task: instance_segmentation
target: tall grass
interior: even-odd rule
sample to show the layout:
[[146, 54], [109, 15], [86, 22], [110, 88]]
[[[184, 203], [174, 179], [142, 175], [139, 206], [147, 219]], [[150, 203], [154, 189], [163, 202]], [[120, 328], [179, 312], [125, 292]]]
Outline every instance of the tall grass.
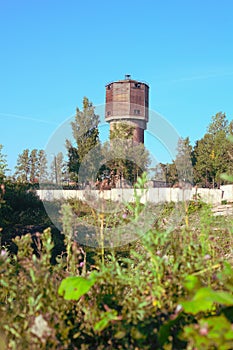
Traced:
[[[55, 265], [51, 265], [53, 243], [49, 229], [36, 237], [39, 254], [36, 255], [31, 246], [32, 238], [29, 234], [13, 240], [18, 247], [18, 255], [10, 255], [6, 247], [2, 247], [0, 258], [0, 313], [1, 323], [0, 332], [2, 336], [0, 349], [33, 349], [135, 349], [229, 349], [233, 347], [233, 338], [231, 324], [233, 320], [233, 309], [232, 294], [233, 290], [232, 269], [233, 264], [232, 245], [232, 217], [213, 217], [209, 207], [203, 203], [190, 202], [179, 222], [166, 220], [175, 210], [174, 204], [169, 204], [151, 207], [151, 212], [160, 213], [145, 235], [142, 226], [136, 225], [138, 239], [122, 247], [98, 249], [84, 247], [73, 241], [73, 214], [83, 204], [74, 202], [63, 207], [61, 216], [67, 249], [58, 257]], [[125, 207], [123, 212], [127, 212], [127, 218], [117, 218], [113, 215], [96, 224], [103, 233], [105, 225], [114, 227], [116, 232], [124, 220], [137, 220], [143, 207], [138, 200], [135, 203]], [[99, 218], [83, 205], [82, 216], [91, 221]], [[206, 290], [211, 294], [210, 301]], [[213, 323], [218, 324], [218, 331]]]

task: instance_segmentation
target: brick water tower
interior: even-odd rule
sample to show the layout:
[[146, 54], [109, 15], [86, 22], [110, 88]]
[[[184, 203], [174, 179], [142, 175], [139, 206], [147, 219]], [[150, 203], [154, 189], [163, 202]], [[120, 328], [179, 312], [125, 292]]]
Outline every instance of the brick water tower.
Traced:
[[106, 85], [106, 97], [105, 120], [110, 123], [110, 130], [112, 130], [114, 124], [119, 123], [128, 123], [134, 127], [134, 132], [133, 139], [137, 142], [144, 143], [144, 131], [147, 127], [148, 118], [149, 96], [149, 86], [142, 82], [131, 79], [131, 75], [125, 75], [125, 79], [117, 81], [112, 82]]

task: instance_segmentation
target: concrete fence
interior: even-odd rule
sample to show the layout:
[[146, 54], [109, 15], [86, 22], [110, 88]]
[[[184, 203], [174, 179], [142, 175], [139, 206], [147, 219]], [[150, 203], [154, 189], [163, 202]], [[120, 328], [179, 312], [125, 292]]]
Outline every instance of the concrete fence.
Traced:
[[[190, 200], [197, 196], [206, 203], [213, 204], [220, 204], [223, 199], [229, 202], [233, 202], [233, 185], [225, 185], [218, 189], [193, 188], [191, 189], [167, 188], [150, 188], [142, 192], [141, 203], [150, 202], [156, 203], [171, 202], [177, 202], [186, 200]], [[49, 201], [74, 198], [86, 201], [87, 198], [93, 198], [93, 200], [97, 200], [101, 198], [108, 200], [115, 201], [134, 202], [134, 189], [115, 189], [103, 191], [93, 190], [55, 190], [49, 189], [37, 190], [37, 194], [41, 200]], [[138, 194], [140, 194], [141, 190], [138, 190]]]

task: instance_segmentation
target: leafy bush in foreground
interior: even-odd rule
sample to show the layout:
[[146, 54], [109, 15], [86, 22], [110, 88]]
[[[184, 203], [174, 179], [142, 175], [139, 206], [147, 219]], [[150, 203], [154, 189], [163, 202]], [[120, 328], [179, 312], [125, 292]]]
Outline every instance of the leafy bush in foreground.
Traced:
[[[232, 242], [232, 220], [212, 218], [205, 211], [200, 213], [199, 226], [196, 226], [196, 216], [191, 217], [188, 226], [184, 223], [172, 230], [154, 228], [136, 242], [128, 247], [128, 255], [121, 258], [116, 250], [105, 252], [104, 261], [100, 260], [96, 252], [95, 265], [90, 265], [83, 257], [83, 249], [74, 242], [70, 242], [69, 252], [57, 258], [57, 264], [52, 267], [50, 262], [53, 246], [49, 229], [36, 238], [39, 257], [34, 256], [31, 246], [31, 236], [27, 235], [14, 240], [18, 247], [18, 255], [10, 257], [6, 250], [2, 250], [0, 258], [0, 316], [3, 321], [0, 331], [6, 349], [106, 349], [192, 349], [200, 344], [202, 349], [208, 349], [209, 345], [225, 349], [223, 339], [221, 344], [206, 339], [216, 332], [213, 323], [222, 321], [223, 328], [219, 328], [219, 334], [224, 331], [225, 336], [231, 337], [232, 310], [230, 307], [232, 291], [229, 280], [231, 274], [216, 275], [222, 268], [226, 256], [232, 265], [230, 242]], [[187, 305], [196, 300], [198, 292], [203, 298], [202, 289], [212, 291], [213, 298], [209, 301], [208, 308], [190, 312]], [[217, 291], [224, 291], [229, 294], [228, 299], [216, 299]], [[224, 249], [218, 249], [218, 242], [225, 242]], [[193, 283], [194, 288], [187, 288], [188, 282]]]
[[[173, 203], [163, 206], [145, 208], [158, 215], [155, 223], [147, 233], [143, 235], [144, 225], [135, 226], [139, 239], [123, 248], [107, 249], [103, 246], [105, 226], [116, 228], [116, 235], [121, 220], [140, 220], [140, 211], [144, 209], [136, 193], [135, 203], [127, 206], [127, 218], [111, 216], [106, 217], [103, 213], [94, 213], [85, 205], [80, 202], [67, 203], [62, 207], [61, 216], [65, 238], [66, 249], [56, 258], [56, 264], [51, 264], [54, 247], [50, 229], [45, 230], [43, 234], [27, 235], [15, 238], [14, 242], [17, 246], [17, 255], [11, 255], [7, 249], [2, 247], [0, 258], [0, 316], [3, 321], [0, 327], [0, 350], [74, 349], [120, 350], [127, 349], [143, 350], [156, 349], [228, 349], [232, 344], [233, 301], [232, 276], [232, 218], [213, 218], [210, 208], [202, 204], [191, 203], [189, 207], [180, 203], [176, 208]], [[97, 217], [96, 226], [101, 234], [100, 248], [95, 250], [85, 249], [73, 241], [73, 210], [78, 216], [93, 220]], [[35, 247], [33, 251], [32, 239]], [[92, 255], [90, 262], [90, 250]]]

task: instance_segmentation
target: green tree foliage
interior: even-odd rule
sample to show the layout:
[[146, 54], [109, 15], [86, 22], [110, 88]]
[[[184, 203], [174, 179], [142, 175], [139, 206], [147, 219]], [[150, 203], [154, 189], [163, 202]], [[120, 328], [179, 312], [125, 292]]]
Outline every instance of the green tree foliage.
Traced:
[[166, 164], [160, 163], [161, 167], [162, 168], [165, 175], [165, 177], [167, 185], [171, 186], [175, 185], [178, 181], [178, 174], [176, 166], [174, 161], [171, 162], [173, 163], [168, 163]]
[[38, 164], [38, 157], [37, 150], [35, 149], [33, 149], [30, 154], [29, 158], [30, 174], [30, 179], [29, 179], [31, 183], [33, 183], [35, 182], [38, 175], [38, 170], [39, 170], [37, 166]]
[[189, 184], [189, 185], [193, 183], [193, 176], [192, 153], [192, 147], [190, 144], [189, 137], [184, 138], [179, 138], [177, 146], [177, 152], [176, 159], [171, 162], [173, 163], [168, 163], [164, 164], [160, 162], [155, 169], [155, 177], [154, 175], [155, 180], [165, 181], [167, 185], [171, 186], [178, 185], [183, 186]]
[[51, 181], [57, 184], [61, 184], [65, 179], [67, 174], [67, 165], [65, 161], [64, 162], [64, 157], [62, 152], [60, 152], [56, 155], [54, 155], [54, 158], [51, 164], [51, 170], [50, 177]]
[[194, 150], [193, 154], [194, 158], [195, 181], [199, 184], [206, 187], [215, 187], [216, 185], [219, 187], [223, 180], [221, 180], [221, 174], [229, 171], [232, 167], [232, 160], [230, 156], [230, 151], [232, 147], [228, 138], [231, 133], [232, 127], [232, 122], [229, 124], [225, 114], [220, 112], [213, 116], [212, 120], [207, 129], [207, 132], [201, 140], [197, 141]]
[[175, 160], [175, 164], [177, 169], [178, 179], [181, 182], [188, 184], [192, 184], [193, 182], [193, 168], [191, 158], [192, 160], [192, 147], [190, 144], [189, 136], [185, 138], [181, 138], [178, 140], [177, 151], [177, 155]]
[[25, 183], [15, 183], [7, 181], [4, 187], [3, 199], [3, 203], [0, 207], [0, 227], [3, 227], [6, 231], [3, 230], [3, 235], [5, 234], [6, 240], [8, 237], [8, 233], [11, 232], [14, 225], [33, 225], [31, 224], [39, 225], [43, 224], [47, 220], [47, 216], [42, 203], [37, 196], [34, 190], [30, 189], [30, 185]]
[[78, 174], [80, 166], [84, 159], [87, 163], [89, 167], [92, 167], [92, 161], [94, 161], [91, 156], [89, 161], [87, 162], [87, 160], [90, 151], [99, 144], [99, 130], [98, 132], [99, 116], [95, 112], [95, 108], [91, 102], [89, 101], [87, 97], [83, 97], [83, 107], [82, 111], [77, 108], [76, 113], [75, 120], [71, 124], [75, 145], [69, 140], [66, 141], [66, 145], [68, 152], [68, 167], [70, 175], [73, 179], [78, 180]]
[[80, 163], [79, 157], [78, 150], [76, 147], [72, 146], [72, 144], [67, 140], [66, 144], [68, 149], [68, 166], [70, 177], [73, 179], [78, 180], [78, 174]]
[[108, 158], [107, 154], [112, 155], [108, 157], [111, 159], [105, 165], [108, 170], [116, 175], [120, 176], [120, 175], [131, 183], [135, 183], [137, 179], [143, 172], [147, 171], [149, 166], [150, 162], [149, 152], [145, 148], [143, 144], [139, 144], [133, 141], [134, 127], [127, 123], [119, 123], [115, 124], [110, 132], [110, 143], [106, 143], [103, 148], [103, 153], [105, 158]]
[[169, 164], [160, 164], [160, 165], [164, 172], [167, 184], [173, 185], [185, 179], [185, 182], [192, 183], [205, 187], [214, 187], [219, 186], [228, 180], [221, 178], [221, 174], [226, 173], [233, 174], [233, 143], [229, 141], [233, 134], [233, 121], [228, 122], [226, 115], [222, 111], [213, 116], [205, 134], [201, 139], [197, 141], [193, 149], [188, 138], [183, 139], [181, 138], [178, 143], [176, 160]]
[[17, 163], [15, 175], [17, 179], [18, 180], [22, 182], [27, 182], [29, 181], [30, 171], [30, 153], [29, 149], [25, 149], [22, 153], [23, 154], [19, 154], [17, 161]]
[[7, 164], [6, 155], [2, 153], [3, 147], [2, 143], [1, 145], [0, 143], [0, 180], [4, 178], [5, 178], [6, 173], [7, 169], [8, 171], [7, 166], [8, 168]]
[[135, 128], [131, 125], [130, 124], [121, 122], [122, 123], [117, 123], [113, 124], [113, 127], [111, 131], [110, 129], [110, 140], [118, 139], [131, 140], [133, 139], [134, 129]]
[[30, 152], [30, 149], [26, 149], [18, 156], [16, 169], [15, 174], [16, 179], [21, 182], [28, 182], [35, 183], [39, 181], [40, 180], [45, 181], [47, 178], [47, 161], [46, 156], [44, 150], [40, 150], [34, 149]]
[[221, 131], [227, 132], [228, 131], [229, 123], [226, 117], [225, 113], [219, 112], [216, 115], [212, 116], [212, 120], [207, 129], [207, 133], [212, 134], [210, 135], [215, 135], [219, 133]]
[[164, 171], [165, 169], [165, 164], [159, 163], [153, 168], [151, 168], [149, 169], [153, 172], [152, 174], [152, 178], [157, 181], [166, 182], [166, 172]]
[[48, 177], [47, 166], [47, 160], [46, 155], [44, 150], [39, 150], [38, 153], [38, 162], [39, 174], [40, 182], [42, 182], [46, 181]]

